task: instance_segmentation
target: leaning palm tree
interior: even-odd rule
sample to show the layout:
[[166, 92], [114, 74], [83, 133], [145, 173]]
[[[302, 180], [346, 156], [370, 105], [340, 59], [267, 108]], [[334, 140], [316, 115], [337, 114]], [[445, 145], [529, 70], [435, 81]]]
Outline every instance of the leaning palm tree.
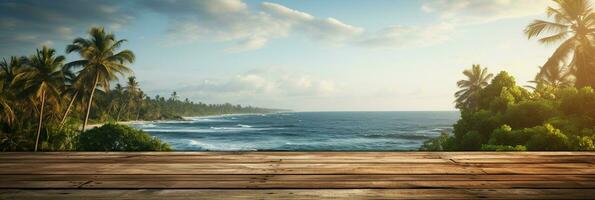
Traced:
[[65, 58], [64, 56], [55, 56], [55, 50], [44, 46], [41, 50], [38, 49], [35, 55], [33, 55], [29, 58], [27, 63], [29, 67], [25, 69], [15, 77], [14, 82], [23, 88], [23, 94], [32, 96], [36, 98], [40, 105], [38, 126], [34, 151], [38, 150], [39, 140], [43, 124], [45, 107], [48, 102], [52, 103], [55, 109], [59, 109], [59, 101], [60, 89], [64, 83], [64, 81], [62, 69]]
[[493, 74], [488, 73], [487, 68], [482, 68], [478, 65], [474, 64], [471, 69], [466, 70], [462, 73], [467, 77], [467, 80], [461, 80], [457, 82], [457, 86], [462, 89], [455, 93], [456, 100], [455, 101], [457, 108], [465, 110], [470, 110], [476, 109], [477, 105], [477, 100], [476, 98], [480, 90], [484, 88], [488, 85], [490, 80], [493, 76]]
[[525, 32], [529, 39], [543, 35], [548, 35], [538, 40], [544, 44], [552, 44], [561, 42], [560, 46], [556, 49], [552, 55], [543, 66], [546, 69], [559, 67], [563, 63], [572, 56], [569, 66], [576, 79], [576, 85], [580, 87], [589, 86], [595, 87], [595, 63], [594, 59], [595, 53], [595, 48], [593, 44], [595, 40], [595, 15], [591, 7], [589, 0], [553, 0], [558, 6], [557, 8], [549, 7], [547, 9], [548, 17], [552, 17], [553, 21], [536, 20], [526, 27]]
[[80, 100], [79, 95], [83, 90], [83, 86], [85, 85], [84, 80], [78, 79], [77, 75], [69, 68], [64, 67], [63, 70], [64, 76], [64, 80], [65, 84], [63, 86], [61, 95], [65, 100], [69, 102], [64, 113], [61, 117], [60, 124], [60, 129], [65, 124], [66, 120], [74, 105], [75, 101]]
[[117, 75], [124, 75], [131, 72], [130, 68], [126, 64], [134, 62], [135, 57], [132, 51], [128, 50], [117, 51], [126, 40], [116, 40], [115, 36], [111, 33], [106, 33], [102, 27], [93, 27], [89, 32], [89, 38], [76, 38], [73, 43], [67, 46], [66, 51], [68, 53], [76, 52], [80, 55], [82, 59], [66, 64], [70, 67], [81, 67], [79, 74], [79, 78], [83, 80], [92, 80], [88, 86], [91, 88], [87, 104], [82, 131], [84, 131], [87, 125], [95, 91], [98, 85], [105, 90], [109, 90], [109, 82], [117, 79]]

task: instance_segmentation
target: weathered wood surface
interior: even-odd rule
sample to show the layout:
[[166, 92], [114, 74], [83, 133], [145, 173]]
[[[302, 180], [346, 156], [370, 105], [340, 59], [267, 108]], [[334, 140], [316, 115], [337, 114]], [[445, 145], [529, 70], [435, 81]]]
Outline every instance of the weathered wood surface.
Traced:
[[251, 199], [319, 199], [323, 198], [386, 199], [466, 199], [483, 198], [506, 199], [595, 199], [595, 152], [435, 152], [235, 152], [151, 152], [129, 153], [77, 152], [60, 152], [56, 153], [0, 153], [0, 199], [222, 199], [236, 198]]

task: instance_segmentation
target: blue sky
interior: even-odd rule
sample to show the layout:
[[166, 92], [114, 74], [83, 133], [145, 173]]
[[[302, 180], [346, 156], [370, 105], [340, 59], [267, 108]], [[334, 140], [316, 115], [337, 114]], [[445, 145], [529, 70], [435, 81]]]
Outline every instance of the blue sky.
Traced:
[[[548, 0], [438, 0], [416, 1], [377, 0], [365, 1], [336, 0], [314, 1], [199, 0], [131, 1], [0, 1], [0, 23], [4, 28], [0, 32], [0, 41], [4, 44], [0, 51], [1, 56], [29, 54], [42, 45], [48, 45], [62, 52], [66, 44], [76, 37], [84, 36], [86, 30], [95, 25], [102, 25], [129, 41], [124, 47], [135, 52], [137, 60], [132, 66], [143, 89], [150, 95], [168, 95], [175, 90], [183, 97], [208, 103], [229, 103], [310, 111], [331, 110], [454, 110], [453, 95], [456, 90], [456, 81], [463, 78], [462, 71], [474, 64], [480, 64], [495, 73], [501, 70], [510, 71], [522, 85], [532, 79], [540, 65], [544, 63], [554, 47], [527, 40], [522, 31], [532, 19], [544, 18]], [[71, 60], [77, 57], [70, 55]]]

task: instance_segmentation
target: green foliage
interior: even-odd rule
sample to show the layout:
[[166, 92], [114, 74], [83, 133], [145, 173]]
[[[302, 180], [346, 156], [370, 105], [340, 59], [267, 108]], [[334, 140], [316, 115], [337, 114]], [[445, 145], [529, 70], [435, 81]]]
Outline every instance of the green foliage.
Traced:
[[480, 106], [480, 109], [490, 110], [496, 112], [502, 112], [507, 109], [508, 105], [517, 103], [530, 97], [530, 93], [521, 87], [517, 86], [514, 77], [510, 76], [507, 72], [503, 71], [496, 75], [490, 84], [486, 88], [482, 90], [479, 94], [478, 102]]
[[586, 87], [579, 90], [572, 88], [568, 88], [560, 91], [560, 96], [561, 100], [560, 109], [563, 112], [567, 115], [573, 115], [582, 116], [594, 120], [595, 118], [595, 93], [593, 89], [589, 87]]
[[85, 151], [167, 151], [171, 150], [169, 145], [160, 141], [159, 139], [151, 137], [151, 136], [144, 132], [124, 125], [110, 124], [106, 124], [101, 127], [92, 129], [80, 134], [79, 141], [79, 146], [78, 150]]
[[181, 119], [181, 116], [195, 116], [240, 113], [268, 113], [276, 110], [228, 104], [212, 104], [196, 103], [186, 99], [182, 101], [176, 92], [168, 99], [158, 96], [151, 98], [145, 95], [135, 77], [128, 77], [125, 87], [118, 83], [115, 87], [109, 87], [112, 82], [132, 71], [127, 65], [136, 60], [131, 50], [117, 50], [124, 45], [125, 40], [117, 40], [115, 35], [101, 28], [91, 28], [87, 38], [78, 38], [65, 48], [67, 53], [78, 53], [77, 60], [66, 63], [66, 57], [57, 54], [59, 51], [45, 47], [38, 49], [32, 56], [14, 56], [0, 61], [0, 151], [31, 151], [39, 149], [45, 151], [67, 151], [74, 150], [79, 132], [82, 130], [80, 124], [95, 123], [103, 123], [107, 121]]
[[449, 142], [448, 150], [474, 150], [497, 151], [539, 151], [570, 150], [591, 151], [595, 150], [595, 93], [592, 88], [588, 87], [577, 89], [552, 80], [547, 81], [559, 84], [557, 88], [554, 84], [545, 85], [540, 82], [532, 93], [516, 85], [514, 78], [505, 72], [501, 72], [484, 88], [477, 92], [476, 101], [468, 103], [480, 105], [477, 110], [469, 109], [461, 109], [461, 118], [454, 126], [454, 137], [442, 136], [427, 142], [422, 149], [431, 150], [446, 150], [443, 144]]
[[55, 125], [46, 129], [47, 130], [45, 135], [43, 135], [44, 139], [42, 145], [41, 150], [46, 151], [72, 151], [76, 150], [78, 138], [80, 132], [79, 128], [81, 124], [80, 120], [74, 119], [69, 119], [62, 127]]
[[574, 77], [575, 81], [574, 85], [578, 87], [584, 87], [586, 86], [595, 87], [595, 74], [593, 71], [595, 64], [593, 52], [594, 45], [593, 36], [595, 33], [595, 24], [592, 19], [594, 15], [592, 6], [590, 0], [555, 0], [555, 6], [548, 7], [547, 12], [547, 16], [553, 21], [541, 20], [535, 20], [526, 27], [525, 32], [529, 39], [533, 38], [540, 37], [539, 42], [548, 45], [555, 44], [559, 44], [555, 51], [547, 60], [542, 69], [547, 73], [549, 78], [548, 82], [557, 85], [562, 85], [565, 75], [561, 72], [569, 73]]
[[524, 101], [517, 104], [511, 104], [505, 113], [503, 118], [503, 122], [509, 125], [513, 128], [527, 128], [537, 126], [556, 115], [556, 111], [552, 102], [545, 100], [532, 100], [530, 101]]
[[499, 145], [495, 145], [483, 144], [481, 148], [482, 151], [527, 151], [527, 149], [525, 146], [521, 145], [511, 146]]
[[493, 74], [488, 73], [487, 68], [483, 68], [479, 65], [472, 65], [472, 68], [464, 71], [463, 74], [468, 78], [465, 80], [461, 80], [457, 82], [457, 86], [462, 89], [455, 93], [456, 100], [455, 101], [457, 108], [467, 110], [478, 110], [477, 100], [478, 94], [483, 88], [487, 86], [489, 81], [493, 76]]
[[469, 131], [471, 132], [467, 132], [462, 138], [460, 144], [460, 150], [479, 150], [483, 142], [482, 136], [481, 136], [479, 132], [475, 131]]
[[532, 135], [527, 144], [527, 149], [533, 151], [544, 150], [548, 151], [553, 150], [569, 150], [569, 141], [567, 136], [563, 134], [560, 130], [555, 128], [549, 124], [532, 128], [530, 134]]
[[582, 151], [595, 151], [595, 136], [590, 136], [592, 137], [586, 136], [575, 136], [571, 138], [571, 143], [574, 148], [573, 150]]
[[[489, 138], [489, 134], [496, 128], [500, 125], [500, 121], [501, 116], [486, 110], [481, 110], [477, 112], [463, 112], [460, 119], [454, 126], [454, 132], [457, 143], [459, 147], [463, 147], [459, 150], [468, 150], [479, 149], [481, 143], [485, 143]], [[471, 144], [469, 140], [471, 136], [467, 136], [466, 144], [461, 143], [469, 132], [475, 132], [473, 137], [478, 136], [474, 139], [478, 143], [471, 146], [473, 147], [467, 146]]]
[[447, 133], [442, 133], [439, 137], [435, 138], [425, 141], [421, 148], [419, 149], [422, 151], [443, 151], [452, 150], [454, 147], [454, 138], [452, 137]]
[[521, 144], [524, 144], [527, 139], [526, 135], [522, 135], [523, 133], [519, 131], [512, 131], [511, 127], [505, 124], [506, 125], [503, 125], [499, 128], [494, 130], [488, 142], [489, 145], [506, 145], [513, 146]]

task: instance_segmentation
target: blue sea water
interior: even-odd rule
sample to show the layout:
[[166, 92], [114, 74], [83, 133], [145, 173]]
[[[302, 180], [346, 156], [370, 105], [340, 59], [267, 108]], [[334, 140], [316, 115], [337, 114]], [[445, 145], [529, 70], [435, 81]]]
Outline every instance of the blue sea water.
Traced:
[[151, 122], [131, 125], [145, 131], [169, 143], [175, 150], [182, 151], [380, 151], [417, 150], [425, 140], [439, 136], [441, 132], [450, 132], [459, 116], [459, 112], [289, 112], [285, 113], [242, 115], [230, 115], [206, 117], [190, 117], [185, 120]]

